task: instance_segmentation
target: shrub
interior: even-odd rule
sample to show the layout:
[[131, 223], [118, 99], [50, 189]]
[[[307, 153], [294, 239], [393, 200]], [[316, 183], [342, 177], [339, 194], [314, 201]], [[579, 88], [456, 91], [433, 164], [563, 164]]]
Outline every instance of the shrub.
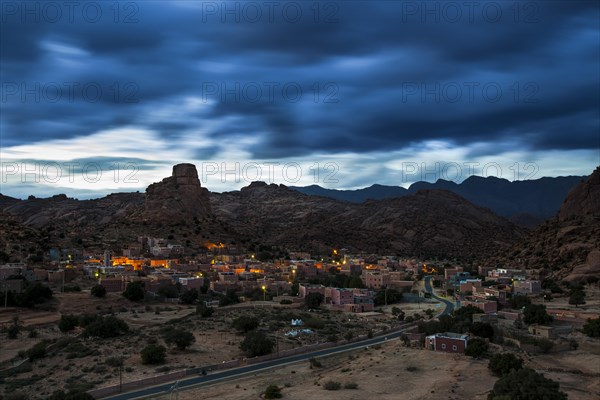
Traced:
[[313, 357], [309, 359], [309, 361], [311, 368], [318, 368], [322, 367], [322, 365], [320, 361]]
[[209, 307], [205, 305], [202, 301], [202, 303], [197, 305], [196, 310], [196, 312], [199, 316], [203, 318], [208, 318], [212, 316], [214, 312], [214, 308], [213, 307]]
[[91, 289], [91, 295], [96, 296], [94, 297], [102, 298], [106, 296], [106, 291], [105, 287], [99, 284], [94, 286]]
[[582, 329], [583, 333], [590, 337], [600, 337], [600, 318], [592, 319], [588, 318]]
[[30, 361], [35, 361], [33, 360], [44, 358], [46, 355], [47, 345], [45, 341], [43, 341], [34, 345], [33, 347], [26, 351], [26, 354]]
[[111, 315], [104, 317], [98, 317], [86, 327], [83, 333], [84, 337], [95, 336], [93, 337], [108, 338], [117, 337], [129, 331], [129, 327], [123, 320]]
[[488, 399], [510, 399], [533, 400], [541, 399], [550, 400], [566, 400], [568, 396], [559, 390], [559, 384], [528, 368], [524, 368], [517, 370], [512, 370], [507, 374], [498, 379], [495, 384], [491, 393], [489, 394]]
[[187, 290], [180, 295], [180, 299], [181, 303], [186, 304], [191, 304], [195, 303], [198, 298], [199, 294], [197, 290], [193, 288], [189, 290]]
[[486, 341], [482, 339], [478, 338], [474, 338], [470, 340], [469, 339], [467, 347], [465, 351], [465, 355], [473, 357], [478, 357], [484, 354], [488, 350], [488, 345]]
[[313, 292], [308, 294], [305, 298], [305, 303], [308, 308], [313, 309], [319, 308], [319, 307], [324, 300], [324, 298], [323, 294], [315, 292]]
[[232, 326], [240, 333], [247, 333], [257, 328], [260, 324], [259, 318], [254, 317], [245, 315], [237, 318], [232, 322]]
[[74, 315], [67, 314], [63, 314], [59, 322], [58, 326], [60, 331], [63, 332], [67, 332], [73, 330], [78, 324], [78, 317]]
[[132, 301], [139, 301], [144, 299], [145, 295], [144, 288], [142, 282], [137, 281], [133, 282], [128, 282], [126, 289], [122, 294], [123, 296]]
[[274, 346], [274, 342], [263, 332], [255, 331], [251, 331], [247, 333], [245, 338], [240, 345], [240, 348], [247, 353], [250, 357], [266, 355], [271, 353]]
[[358, 389], [358, 384], [354, 382], [349, 382], [344, 385], [344, 389]]
[[269, 385], [266, 389], [264, 394], [264, 398], [267, 399], [275, 399], [283, 397], [281, 393], [281, 389], [276, 385]]
[[145, 347], [141, 352], [142, 364], [160, 364], [164, 362], [166, 357], [166, 349], [163, 345], [150, 344]]
[[340, 382], [334, 381], [328, 381], [323, 386], [325, 390], [329, 390], [332, 391], [341, 389], [342, 386]]
[[192, 345], [196, 340], [194, 335], [192, 332], [182, 329], [172, 329], [167, 331], [164, 335], [164, 339], [167, 344], [176, 346], [178, 350], [183, 350], [188, 347]]
[[523, 360], [513, 354], [509, 353], [505, 353], [501, 354], [494, 354], [489, 362], [488, 367], [493, 373], [499, 376], [504, 375], [508, 373], [512, 370], [520, 370], [523, 366]]
[[293, 301], [288, 299], [284, 299], [280, 301], [280, 304], [283, 305], [288, 305], [293, 304]]

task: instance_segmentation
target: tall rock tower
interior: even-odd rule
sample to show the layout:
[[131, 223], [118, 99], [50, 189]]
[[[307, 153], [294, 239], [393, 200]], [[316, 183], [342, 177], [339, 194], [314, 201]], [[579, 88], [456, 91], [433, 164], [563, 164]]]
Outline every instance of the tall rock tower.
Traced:
[[173, 168], [172, 176], [165, 178], [160, 182], [152, 184], [146, 189], [145, 211], [146, 217], [155, 221], [165, 223], [170, 225], [184, 222], [188, 222], [195, 217], [199, 219], [211, 213], [209, 199], [209, 191], [205, 188], [201, 187], [196, 167], [192, 164], [187, 163], [175, 165]]

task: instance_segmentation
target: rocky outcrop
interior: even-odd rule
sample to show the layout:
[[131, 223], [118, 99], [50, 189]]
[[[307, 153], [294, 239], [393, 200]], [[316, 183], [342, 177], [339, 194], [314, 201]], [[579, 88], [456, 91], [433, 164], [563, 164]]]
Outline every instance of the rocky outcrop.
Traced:
[[196, 168], [194, 164], [180, 164], [173, 167], [172, 176], [165, 178], [160, 182], [152, 184], [146, 189], [145, 208], [145, 218], [157, 221], [173, 223], [189, 221], [190, 218], [203, 218], [210, 214], [209, 191], [201, 186]]
[[589, 178], [577, 186], [568, 194], [556, 216], [539, 227], [529, 235], [510, 252], [501, 254], [491, 260], [491, 264], [521, 267], [537, 270], [540, 276], [548, 276], [560, 280], [580, 280], [585, 281], [589, 277], [596, 277], [600, 275], [600, 167], [596, 169]]

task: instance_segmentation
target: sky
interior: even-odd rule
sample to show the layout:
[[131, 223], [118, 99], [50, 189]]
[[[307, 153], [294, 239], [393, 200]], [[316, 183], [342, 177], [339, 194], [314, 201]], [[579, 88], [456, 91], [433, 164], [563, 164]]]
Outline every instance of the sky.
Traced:
[[445, 179], [459, 182], [471, 175], [503, 177], [510, 180], [590, 174], [600, 163], [600, 3], [596, 1], [262, 1], [167, 1], [78, 2], [2, 1], [0, 5], [0, 132], [1, 194], [15, 197], [65, 195], [86, 199], [124, 191], [144, 191], [147, 185], [170, 175], [173, 164], [188, 162], [196, 164], [202, 185], [215, 192], [236, 190], [256, 180], [298, 186], [315, 184], [334, 189], [354, 189], [376, 184], [408, 186], [414, 181]]

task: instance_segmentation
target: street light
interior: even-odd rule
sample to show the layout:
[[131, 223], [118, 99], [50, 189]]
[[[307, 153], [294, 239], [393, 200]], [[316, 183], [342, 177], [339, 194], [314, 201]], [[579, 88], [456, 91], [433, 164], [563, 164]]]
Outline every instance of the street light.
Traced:
[[263, 301], [266, 301], [266, 286], [264, 285], [262, 285], [263, 295]]

